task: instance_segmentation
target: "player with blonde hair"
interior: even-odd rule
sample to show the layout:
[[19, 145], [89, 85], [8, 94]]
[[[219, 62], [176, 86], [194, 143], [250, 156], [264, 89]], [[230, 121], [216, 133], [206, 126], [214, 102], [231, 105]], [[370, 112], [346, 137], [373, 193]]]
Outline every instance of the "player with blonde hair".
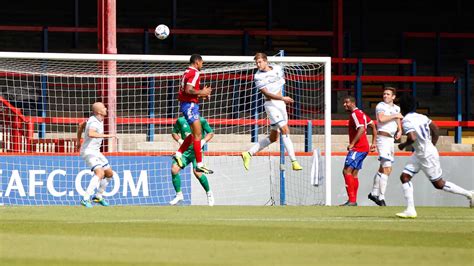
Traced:
[[242, 153], [241, 156], [243, 160], [244, 167], [247, 171], [250, 167], [251, 157], [255, 154], [271, 144], [277, 141], [279, 137], [279, 133], [281, 130], [283, 143], [292, 163], [292, 169], [297, 171], [303, 169], [296, 159], [293, 142], [290, 138], [290, 130], [288, 124], [288, 117], [286, 109], [286, 104], [290, 104], [294, 102], [294, 100], [287, 96], [283, 96], [282, 92], [285, 82], [283, 70], [280, 65], [270, 65], [268, 62], [266, 53], [257, 53], [254, 58], [258, 70], [254, 76], [254, 79], [256, 86], [265, 97], [265, 102], [264, 106], [271, 124], [271, 131], [270, 135], [262, 139], [247, 151]]

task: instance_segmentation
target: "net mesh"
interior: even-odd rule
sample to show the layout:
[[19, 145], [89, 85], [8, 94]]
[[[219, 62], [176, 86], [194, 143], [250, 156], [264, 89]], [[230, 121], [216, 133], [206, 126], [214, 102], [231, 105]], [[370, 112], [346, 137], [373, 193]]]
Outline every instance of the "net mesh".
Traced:
[[[151, 61], [92, 61], [0, 58], [1, 117], [0, 124], [2, 162], [0, 190], [0, 202], [5, 204], [76, 205], [93, 175], [76, 150], [75, 142], [78, 125], [92, 115], [90, 106], [97, 101], [103, 101], [110, 111], [104, 123], [106, 132], [117, 132], [119, 140], [104, 140], [102, 151], [109, 161], [115, 173], [113, 181], [108, 187], [105, 195], [112, 204], [168, 204], [175, 194], [171, 181], [171, 156], [179, 145], [170, 137], [173, 124], [180, 115], [177, 95], [183, 72], [189, 66], [186, 61], [155, 62]], [[294, 99], [295, 103], [287, 106], [290, 121], [291, 135], [298, 158], [304, 169], [292, 172], [290, 161], [280, 162], [280, 143], [274, 143], [252, 158], [250, 171], [244, 171], [240, 154], [270, 132], [269, 122], [263, 107], [263, 100], [252, 79], [256, 69], [252, 61], [243, 63], [230, 61], [206, 62], [201, 73], [201, 86], [208, 85], [213, 88], [211, 98], [200, 102], [200, 112], [213, 128], [215, 136], [205, 147], [204, 162], [216, 172], [208, 177], [217, 204], [232, 205], [251, 205], [279, 204], [284, 196], [286, 204], [297, 205], [324, 204], [324, 187], [310, 185], [314, 149], [324, 149], [324, 129], [320, 122], [324, 119], [324, 64], [313, 62], [277, 62], [284, 70], [286, 82], [284, 93]], [[206, 194], [192, 174], [192, 170], [189, 166], [181, 171], [182, 189], [185, 196], [184, 204], [206, 204]], [[281, 183], [282, 173], [285, 179], [283, 188]]]

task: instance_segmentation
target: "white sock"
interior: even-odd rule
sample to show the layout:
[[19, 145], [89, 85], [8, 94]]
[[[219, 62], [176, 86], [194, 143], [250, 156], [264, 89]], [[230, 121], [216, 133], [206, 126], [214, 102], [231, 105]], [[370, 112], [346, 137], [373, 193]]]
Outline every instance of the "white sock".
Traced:
[[264, 138], [258, 141], [258, 143], [257, 143], [248, 150], [248, 152], [252, 155], [253, 155], [270, 145], [271, 143], [270, 139], [267, 137]]
[[296, 159], [294, 148], [293, 144], [290, 138], [289, 134], [283, 134], [282, 137], [283, 142], [286, 150], [287, 151], [289, 156], [291, 160], [291, 161], [295, 161]]
[[388, 176], [386, 174], [380, 173], [380, 182], [379, 180], [380, 187], [380, 191], [379, 198], [380, 200], [384, 200], [385, 192], [387, 187], [388, 181]]
[[97, 188], [99, 184], [99, 180], [98, 176], [94, 175], [91, 180], [88, 187], [87, 186], [86, 192], [83, 197], [84, 200], [90, 200], [90, 198], [94, 193], [94, 192]]
[[100, 198], [104, 197], [102, 196], [107, 186], [110, 182], [112, 178], [102, 178], [104, 179], [100, 180], [99, 187], [96, 193], [96, 197]]
[[415, 210], [413, 192], [414, 191], [413, 186], [411, 180], [410, 182], [404, 183], [402, 185], [404, 196], [407, 202], [407, 210]]
[[198, 163], [197, 162], [197, 167], [203, 167], [204, 165], [204, 163], [202, 162]]
[[443, 189], [444, 191], [452, 193], [466, 196], [469, 200], [471, 196], [471, 192], [464, 189], [465, 188], [460, 187], [453, 183], [448, 181], [446, 181], [444, 186]]
[[380, 192], [380, 174], [381, 173], [377, 172], [374, 177], [373, 186], [372, 192], [370, 193], [374, 196], [379, 196]]

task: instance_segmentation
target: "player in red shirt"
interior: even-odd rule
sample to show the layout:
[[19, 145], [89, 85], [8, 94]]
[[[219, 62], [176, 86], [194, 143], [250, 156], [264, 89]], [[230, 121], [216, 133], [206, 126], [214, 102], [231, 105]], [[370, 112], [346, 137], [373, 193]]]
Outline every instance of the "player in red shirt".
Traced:
[[199, 98], [208, 98], [212, 90], [208, 85], [201, 89], [200, 88], [200, 71], [203, 65], [203, 60], [201, 56], [197, 54], [193, 54], [190, 58], [190, 65], [184, 73], [180, 86], [178, 97], [180, 104], [180, 110], [190, 126], [192, 133], [186, 137], [178, 150], [173, 157], [179, 167], [183, 168], [184, 166], [181, 157], [191, 144], [193, 144], [197, 164], [196, 171], [211, 174], [214, 172], [203, 165], [202, 160], [201, 144], [202, 132], [202, 128], [200, 120], [199, 105]]
[[[368, 116], [362, 111], [356, 107], [355, 100], [353, 96], [347, 96], [344, 100], [344, 107], [346, 111], [351, 113], [349, 119], [349, 139], [350, 143], [347, 147], [348, 153], [346, 157], [343, 172], [347, 193], [349, 198], [347, 202], [340, 206], [357, 206], [357, 193], [359, 184], [358, 175], [358, 171], [362, 168], [362, 164], [369, 151], [374, 152], [376, 148], [376, 139], [377, 133], [376, 128], [369, 116]], [[366, 133], [368, 124], [372, 129], [372, 144], [369, 146]]]

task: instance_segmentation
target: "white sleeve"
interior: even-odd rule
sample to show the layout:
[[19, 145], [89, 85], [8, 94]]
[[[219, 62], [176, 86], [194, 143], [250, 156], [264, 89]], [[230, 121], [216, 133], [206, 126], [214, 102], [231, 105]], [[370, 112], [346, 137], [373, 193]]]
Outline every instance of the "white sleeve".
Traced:
[[275, 67], [277, 67], [278, 75], [280, 77], [280, 81], [282, 84], [280, 85], [284, 85], [286, 83], [285, 79], [285, 75], [284, 72], [283, 67], [282, 67], [278, 65]]
[[283, 68], [279, 65], [274, 65], [273, 67], [278, 74], [279, 77], [284, 77], [284, 75]]
[[411, 121], [405, 119], [403, 120], [402, 121], [403, 132], [406, 134], [410, 132], [415, 131], [414, 125], [411, 122]]
[[399, 106], [395, 105], [393, 106], [396, 108], [394, 108], [397, 113], [400, 113], [401, 111]]
[[385, 113], [386, 112], [385, 105], [384, 106], [383, 102], [379, 102], [381, 103], [378, 103], [376, 107], [375, 112], [377, 114], [381, 112]]
[[99, 131], [100, 126], [99, 122], [95, 121], [91, 121], [89, 124], [88, 129], [93, 129], [97, 131], [98, 129]]
[[266, 85], [263, 79], [259, 78], [256, 74], [254, 77], [255, 83], [255, 85], [259, 91], [260, 90], [263, 89]]

